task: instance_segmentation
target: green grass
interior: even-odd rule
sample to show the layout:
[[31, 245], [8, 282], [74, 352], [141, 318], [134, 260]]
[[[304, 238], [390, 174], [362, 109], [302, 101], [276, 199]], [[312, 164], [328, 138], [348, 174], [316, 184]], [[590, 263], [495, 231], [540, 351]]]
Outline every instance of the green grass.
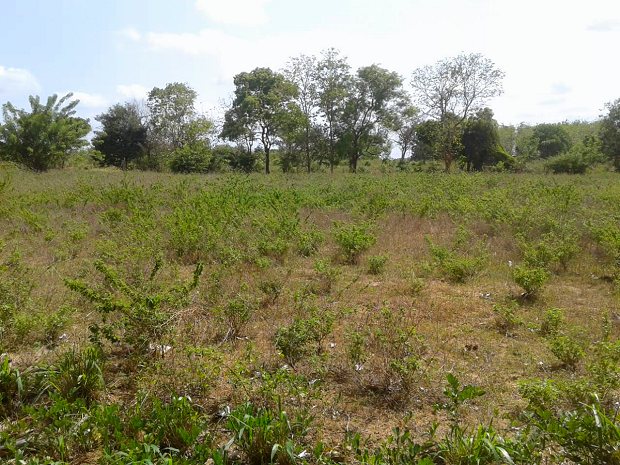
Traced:
[[[620, 392], [617, 310], [620, 293], [620, 183], [617, 173], [595, 172], [584, 175], [397, 173], [273, 175], [184, 175], [106, 170], [69, 170], [35, 174], [8, 167], [0, 188], [0, 354], [0, 455], [2, 463], [207, 463], [372, 463], [376, 464], [529, 463], [617, 463], [620, 440], [615, 402]], [[464, 398], [468, 391], [485, 394]]]

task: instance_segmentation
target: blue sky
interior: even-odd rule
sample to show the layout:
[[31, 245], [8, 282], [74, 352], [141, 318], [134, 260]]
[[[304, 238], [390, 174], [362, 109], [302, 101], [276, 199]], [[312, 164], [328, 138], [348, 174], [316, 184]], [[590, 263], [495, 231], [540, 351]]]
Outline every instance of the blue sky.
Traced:
[[186, 82], [199, 92], [199, 109], [217, 115], [231, 95], [233, 75], [262, 65], [280, 69], [291, 55], [315, 53], [332, 46], [341, 50], [354, 67], [377, 63], [400, 73], [407, 81], [414, 68], [463, 52], [481, 52], [506, 72], [503, 95], [490, 103], [501, 123], [537, 122], [595, 118], [601, 113], [604, 103], [620, 97], [620, 62], [614, 55], [620, 41], [620, 3], [616, 0], [591, 0], [587, 2], [572, 0], [381, 0], [226, 0], [2, 0], [0, 23], [0, 104], [7, 100], [24, 107], [29, 94], [47, 95], [72, 91], [80, 99], [79, 114], [91, 118], [116, 102], [143, 97], [150, 88], [176, 81]]

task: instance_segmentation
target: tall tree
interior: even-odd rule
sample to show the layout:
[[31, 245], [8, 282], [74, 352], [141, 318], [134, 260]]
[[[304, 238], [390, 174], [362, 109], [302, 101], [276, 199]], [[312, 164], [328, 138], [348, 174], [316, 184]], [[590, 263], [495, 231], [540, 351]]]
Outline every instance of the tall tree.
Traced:
[[493, 113], [488, 107], [477, 111], [475, 115], [469, 117], [464, 126], [462, 140], [463, 152], [465, 156], [467, 170], [481, 171], [485, 165], [494, 164], [499, 161], [500, 156], [504, 161], [509, 159], [507, 154], [500, 144], [500, 141], [497, 122], [493, 118]]
[[345, 57], [342, 57], [336, 49], [331, 48], [322, 52], [322, 58], [317, 62], [316, 77], [316, 87], [321, 127], [325, 135], [326, 145], [326, 157], [331, 173], [339, 161], [339, 153], [337, 149], [337, 140], [345, 109], [347, 97], [349, 93], [352, 79], [350, 72], [350, 67]]
[[100, 115], [95, 118], [102, 125], [101, 130], [95, 132], [95, 136], [92, 141], [93, 147], [103, 154], [102, 164], [126, 168], [128, 164], [136, 160], [144, 153], [147, 142], [147, 128], [144, 123], [137, 102], [128, 102], [124, 104], [116, 104]]
[[304, 117], [298, 126], [301, 130], [298, 135], [297, 139], [303, 149], [304, 156], [307, 172], [311, 172], [313, 155], [316, 150], [312, 146], [312, 135], [313, 125], [318, 109], [317, 107], [318, 101], [316, 76], [317, 70], [317, 60], [315, 56], [302, 55], [290, 59], [284, 71], [285, 77], [290, 81], [296, 84], [298, 89], [298, 94], [296, 102]]
[[285, 78], [282, 74], [275, 72], [268, 68], [257, 68], [252, 71], [240, 73], [234, 77], [235, 95], [231, 108], [227, 111], [221, 137], [231, 140], [237, 140], [242, 135], [249, 137], [248, 133], [255, 134], [256, 139], [260, 140], [265, 156], [265, 173], [270, 174], [270, 154], [272, 146], [277, 142], [282, 128], [287, 122], [287, 114], [298, 106], [293, 101], [298, 93], [296, 85]]
[[190, 123], [196, 118], [195, 101], [197, 97], [197, 92], [186, 84], [176, 82], [167, 84], [164, 88], [155, 87], [150, 91], [146, 102], [149, 113], [149, 137], [159, 150], [173, 150], [182, 147], [186, 141]]
[[560, 154], [569, 150], [572, 144], [568, 133], [562, 125], [558, 124], [540, 124], [535, 126], [532, 133], [532, 138], [535, 143], [538, 153], [541, 158], [548, 158]]
[[402, 98], [397, 104], [391, 128], [395, 135], [395, 141], [400, 151], [401, 159], [401, 163], [405, 161], [407, 153], [413, 154], [413, 150], [416, 140], [417, 128], [420, 122], [419, 109], [411, 104], [409, 98]]
[[20, 163], [36, 171], [45, 171], [51, 168], [62, 167], [65, 161], [69, 155], [88, 144], [85, 138], [91, 129], [87, 120], [74, 116], [79, 100], [70, 100], [73, 94], [70, 93], [59, 99], [56, 94], [48, 98], [45, 104], [41, 104], [39, 96], [29, 96], [31, 111], [16, 108], [9, 102], [3, 105], [3, 115], [4, 123], [0, 127], [0, 158]]
[[603, 118], [599, 134], [601, 142], [601, 151], [612, 160], [617, 171], [620, 171], [620, 99], [618, 99], [613, 102], [607, 104], [608, 114]]
[[444, 152], [442, 156], [446, 171], [449, 171], [451, 165], [456, 158], [456, 154], [451, 152], [452, 142], [458, 135], [461, 125], [470, 113], [481, 109], [489, 99], [502, 93], [502, 82], [504, 75], [502, 71], [496, 68], [494, 63], [480, 54], [462, 54], [455, 57], [441, 60], [433, 65], [429, 65], [419, 68], [414, 71], [411, 83], [416, 101], [429, 117], [433, 117], [442, 123], [444, 135], [449, 139], [444, 145]]
[[351, 82], [351, 86], [345, 101], [345, 106], [343, 114], [344, 130], [341, 136], [341, 143], [346, 141], [346, 150], [350, 172], [356, 172], [360, 157], [372, 148], [383, 147], [387, 139], [387, 128], [394, 121], [397, 110], [395, 104], [402, 95], [402, 79], [397, 73], [389, 71], [376, 65], [372, 65], [358, 69], [355, 77]]

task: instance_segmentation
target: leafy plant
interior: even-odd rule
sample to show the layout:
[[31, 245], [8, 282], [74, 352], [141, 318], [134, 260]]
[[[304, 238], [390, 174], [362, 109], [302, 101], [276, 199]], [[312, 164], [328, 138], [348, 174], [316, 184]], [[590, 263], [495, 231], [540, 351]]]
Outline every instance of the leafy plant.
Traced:
[[578, 363], [580, 362], [584, 355], [584, 350], [581, 344], [572, 337], [565, 335], [560, 335], [553, 338], [549, 341], [549, 348], [551, 351], [558, 359], [564, 367], [574, 371]]
[[522, 323], [521, 320], [517, 315], [518, 305], [514, 302], [507, 305], [494, 304], [493, 311], [495, 314], [495, 323], [498, 329], [507, 336], [511, 335], [514, 330]]
[[558, 308], [551, 308], [546, 311], [540, 326], [540, 331], [541, 335], [546, 336], [556, 336], [559, 332], [564, 320], [564, 314], [562, 310]]
[[368, 257], [368, 272], [373, 275], [378, 275], [383, 273], [385, 269], [385, 266], [387, 262], [387, 257], [383, 255], [379, 255], [375, 256]]
[[244, 452], [246, 463], [253, 465], [277, 464], [281, 465], [297, 463], [297, 455], [301, 452], [299, 443], [307, 434], [311, 418], [302, 411], [291, 418], [279, 405], [276, 409], [261, 408], [247, 403], [236, 408], [228, 417], [227, 427], [233, 434], [233, 442]]
[[513, 270], [513, 278], [518, 285], [524, 289], [524, 296], [530, 298], [535, 298], [549, 279], [549, 273], [545, 268], [531, 267], [524, 265], [516, 265]]
[[324, 313], [307, 319], [295, 319], [291, 325], [279, 328], [276, 333], [275, 338], [275, 345], [288, 363], [293, 366], [310, 352], [319, 353], [321, 350], [321, 346], [325, 338], [331, 333], [334, 319], [330, 314]]
[[[151, 289], [129, 285], [116, 270], [100, 261], [95, 261], [95, 268], [103, 275], [105, 282], [113, 291], [98, 289], [80, 280], [65, 279], [65, 284], [72, 290], [78, 293], [94, 305], [101, 318], [101, 323], [95, 323], [90, 326], [91, 340], [98, 345], [104, 338], [112, 342], [124, 341], [139, 353], [148, 353], [150, 345], [159, 341], [171, 328], [170, 322], [175, 318], [167, 309], [174, 309], [187, 304], [190, 292], [197, 287], [203, 268], [202, 264], [197, 264], [191, 280], [183, 284], [179, 284], [159, 292], [152, 292]], [[150, 285], [160, 265], [156, 265], [149, 279]]]
[[376, 243], [376, 236], [372, 233], [368, 224], [336, 224], [335, 229], [334, 237], [341, 250], [345, 263], [354, 264], [358, 262], [360, 255]]

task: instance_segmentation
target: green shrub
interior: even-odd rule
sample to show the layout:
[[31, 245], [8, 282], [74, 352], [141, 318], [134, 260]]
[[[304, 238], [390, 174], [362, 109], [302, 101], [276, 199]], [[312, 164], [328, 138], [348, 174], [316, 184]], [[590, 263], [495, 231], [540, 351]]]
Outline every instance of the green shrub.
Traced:
[[546, 269], [538, 267], [532, 267], [525, 265], [518, 265], [513, 268], [513, 278], [516, 284], [523, 288], [525, 292], [524, 296], [531, 298], [536, 297], [549, 278], [549, 273]]
[[551, 172], [555, 174], [585, 174], [590, 166], [590, 161], [584, 158], [581, 154], [575, 153], [566, 153], [549, 159], [545, 164], [545, 171]]
[[319, 294], [327, 294], [330, 292], [340, 273], [339, 269], [335, 267], [330, 265], [327, 261], [323, 260], [317, 260], [314, 265], [314, 269], [318, 278], [316, 278], [318, 287], [317, 290]]
[[372, 256], [368, 258], [368, 272], [373, 275], [378, 275], [383, 273], [385, 269], [385, 266], [388, 260], [386, 256], [382, 255], [378, 255], [376, 256]]
[[79, 399], [83, 400], [88, 405], [97, 399], [98, 395], [105, 385], [102, 370], [102, 363], [103, 363], [101, 351], [96, 347], [89, 347], [81, 351], [77, 351], [73, 349], [62, 356], [58, 364], [51, 366], [48, 370], [50, 374], [49, 382], [52, 389], [70, 402], [74, 402]]
[[551, 308], [546, 311], [541, 324], [540, 331], [541, 335], [546, 336], [556, 336], [559, 332], [560, 328], [563, 323], [564, 319], [564, 314], [562, 310], [557, 308]]
[[517, 316], [516, 312], [518, 309], [518, 305], [514, 302], [507, 305], [494, 304], [493, 311], [495, 314], [495, 325], [501, 332], [507, 336], [512, 335], [513, 331], [522, 323], [521, 319]]
[[458, 283], [463, 283], [478, 273], [483, 267], [485, 259], [481, 256], [473, 257], [461, 255], [444, 247], [435, 244], [427, 237], [426, 239], [430, 249], [431, 256], [436, 267], [440, 270], [441, 274], [451, 282]]
[[274, 409], [256, 407], [249, 402], [236, 408], [230, 415], [227, 422], [227, 427], [233, 434], [233, 441], [243, 453], [245, 457], [244, 463], [251, 465], [265, 465], [269, 464], [288, 465], [299, 463], [298, 455], [301, 451], [301, 442], [307, 434], [311, 419], [308, 415], [302, 412], [292, 417], [279, 407]]
[[309, 257], [317, 253], [321, 244], [324, 242], [324, 236], [321, 232], [313, 230], [308, 231], [301, 231], [298, 235], [297, 246], [297, 250], [299, 254], [305, 257]]
[[376, 236], [370, 230], [369, 224], [337, 224], [336, 229], [334, 234], [336, 242], [340, 247], [345, 263], [352, 264], [357, 264], [360, 255], [376, 243]]
[[324, 339], [331, 333], [334, 319], [331, 315], [325, 314], [305, 319], [296, 319], [291, 325], [279, 328], [276, 333], [275, 340], [275, 345], [278, 350], [284, 357], [288, 364], [293, 366], [305, 356], [311, 353], [319, 353]]
[[582, 359], [584, 355], [584, 350], [581, 344], [572, 337], [565, 335], [555, 337], [549, 341], [549, 348], [551, 351], [558, 359], [561, 362], [562, 366], [573, 371], [576, 369], [577, 365]]
[[239, 294], [230, 300], [223, 309], [223, 314], [228, 326], [228, 331], [225, 339], [230, 339], [239, 336], [251, 318], [256, 308], [256, 302], [248, 296]]
[[213, 158], [211, 153], [208, 149], [193, 147], [190, 145], [186, 145], [183, 147], [176, 150], [171, 154], [170, 165], [171, 171], [175, 173], [204, 173], [212, 171], [212, 164]]
[[4, 418], [13, 413], [16, 408], [19, 404], [24, 387], [19, 370], [12, 367], [8, 356], [3, 354], [0, 358], [0, 420], [4, 420]]

